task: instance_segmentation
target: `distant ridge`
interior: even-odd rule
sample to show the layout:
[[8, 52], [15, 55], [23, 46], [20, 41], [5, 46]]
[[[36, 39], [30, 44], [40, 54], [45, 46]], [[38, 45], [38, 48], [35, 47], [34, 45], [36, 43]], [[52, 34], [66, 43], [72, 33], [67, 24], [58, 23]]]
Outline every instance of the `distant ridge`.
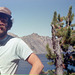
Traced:
[[7, 33], [10, 35], [14, 37], [18, 37], [22, 39], [23, 41], [27, 43], [30, 48], [37, 54], [46, 54], [47, 53], [46, 48], [47, 42], [52, 50], [52, 42], [51, 37], [47, 36], [41, 36], [36, 33], [33, 33], [33, 34], [21, 37], [18, 36], [12, 33]]

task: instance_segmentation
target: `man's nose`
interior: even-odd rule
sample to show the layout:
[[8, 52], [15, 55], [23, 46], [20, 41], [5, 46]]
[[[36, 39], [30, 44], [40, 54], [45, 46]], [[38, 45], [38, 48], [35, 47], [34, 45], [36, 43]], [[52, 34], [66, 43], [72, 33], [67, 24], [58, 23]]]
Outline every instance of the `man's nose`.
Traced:
[[0, 19], [0, 24], [4, 24], [3, 23]]
[[1, 19], [0, 22], [1, 23], [2, 23]]
[[0, 19], [0, 26], [3, 26], [3, 24]]

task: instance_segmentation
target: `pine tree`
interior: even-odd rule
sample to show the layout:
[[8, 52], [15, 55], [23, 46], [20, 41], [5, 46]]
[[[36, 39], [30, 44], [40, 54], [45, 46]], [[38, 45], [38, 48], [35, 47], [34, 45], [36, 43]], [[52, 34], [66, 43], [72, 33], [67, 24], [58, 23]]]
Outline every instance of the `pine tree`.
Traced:
[[[48, 53], [47, 58], [48, 56], [49, 60], [55, 60], [53, 61], [56, 67], [56, 69], [55, 73], [58, 75], [61, 75], [59, 74], [63, 75], [63, 69], [65, 69], [66, 70], [68, 75], [73, 72], [75, 71], [73, 69], [69, 69], [68, 66], [69, 65], [75, 66], [75, 59], [74, 61], [75, 54], [73, 54], [75, 51], [75, 29], [74, 31], [75, 24], [72, 24], [72, 22], [74, 18], [74, 13], [72, 13], [72, 6], [70, 6], [69, 9], [69, 11], [66, 17], [63, 16], [62, 18], [59, 13], [57, 17], [57, 13], [55, 10], [53, 18], [51, 25], [52, 29], [52, 36], [53, 46], [54, 54], [51, 53], [51, 49], [48, 48], [49, 47], [47, 44], [46, 48], [47, 47], [47, 51]], [[62, 48], [63, 54], [63, 58], [62, 60], [61, 50]], [[74, 49], [72, 50], [69, 51], [69, 48], [70, 46]], [[53, 55], [57, 56], [53, 58], [52, 54]], [[50, 52], [48, 52], [49, 49]]]
[[[61, 57], [61, 52], [60, 52], [59, 42], [60, 40], [57, 39], [56, 37], [56, 30], [55, 27], [57, 25], [58, 26], [57, 22], [58, 23], [58, 21], [57, 21], [57, 12], [54, 12], [54, 17], [53, 17], [53, 20], [51, 26], [52, 27], [52, 42], [53, 42], [53, 49], [54, 49], [54, 52], [56, 54], [56, 59], [55, 59], [56, 64], [55, 65], [56, 66], [56, 75], [63, 75], [63, 68], [62, 68], [62, 57]], [[60, 15], [59, 15], [59, 18], [60, 18]], [[58, 27], [58, 28], [60, 28]]]
[[[62, 62], [62, 58], [60, 50], [59, 43], [60, 40], [56, 38], [56, 31], [55, 27], [59, 27], [57, 25], [57, 12], [55, 11], [54, 13], [53, 20], [51, 25], [52, 29], [52, 40], [53, 44], [54, 54], [51, 53], [51, 50], [50, 50], [48, 45], [46, 46], [48, 53], [46, 56], [47, 58], [53, 60], [56, 67], [56, 71], [55, 74], [58, 75], [63, 75], [63, 71]], [[54, 56], [55, 56], [55, 57], [54, 58]]]

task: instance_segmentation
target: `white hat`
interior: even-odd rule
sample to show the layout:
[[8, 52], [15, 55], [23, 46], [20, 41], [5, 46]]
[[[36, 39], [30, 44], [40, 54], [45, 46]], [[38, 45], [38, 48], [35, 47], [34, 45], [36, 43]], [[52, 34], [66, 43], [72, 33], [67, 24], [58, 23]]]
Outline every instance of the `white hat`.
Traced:
[[4, 7], [0, 7], [0, 13], [7, 14], [5, 15], [11, 16], [11, 12], [8, 8]]

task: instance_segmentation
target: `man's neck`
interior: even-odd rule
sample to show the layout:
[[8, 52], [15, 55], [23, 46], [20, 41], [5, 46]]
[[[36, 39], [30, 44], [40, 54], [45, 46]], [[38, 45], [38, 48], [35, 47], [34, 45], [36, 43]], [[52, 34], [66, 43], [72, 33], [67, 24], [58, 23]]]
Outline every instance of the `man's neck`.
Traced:
[[7, 34], [2, 37], [0, 37], [0, 40], [4, 40], [2, 39], [6, 38]]

